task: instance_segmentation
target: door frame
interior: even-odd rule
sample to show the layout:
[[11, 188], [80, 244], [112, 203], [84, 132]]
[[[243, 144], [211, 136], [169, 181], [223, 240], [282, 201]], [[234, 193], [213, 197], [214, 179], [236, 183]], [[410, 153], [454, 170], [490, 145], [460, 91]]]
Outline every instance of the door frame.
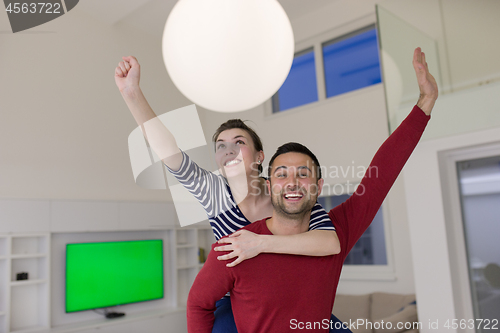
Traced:
[[[441, 182], [442, 196], [445, 219], [445, 225], [448, 242], [450, 264], [450, 268], [452, 273], [452, 288], [454, 296], [454, 301], [457, 318], [457, 320], [475, 318], [474, 312], [474, 306], [477, 302], [470, 278], [467, 251], [467, 246], [464, 231], [464, 224], [460, 196], [459, 182], [456, 164], [458, 162], [495, 156], [500, 156], [500, 143], [490, 143], [442, 151], [438, 153], [439, 169]], [[458, 328], [456, 332], [475, 333], [476, 329], [467, 328], [464, 329]]]

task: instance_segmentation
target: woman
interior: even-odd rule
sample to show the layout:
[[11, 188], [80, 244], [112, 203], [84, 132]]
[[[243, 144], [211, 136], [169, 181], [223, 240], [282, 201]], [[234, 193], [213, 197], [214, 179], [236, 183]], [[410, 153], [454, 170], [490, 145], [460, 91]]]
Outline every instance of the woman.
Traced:
[[[260, 220], [272, 215], [272, 207], [270, 197], [266, 190], [265, 178], [260, 177], [264, 155], [261, 141], [255, 132], [240, 120], [231, 120], [221, 125], [212, 138], [216, 144], [216, 161], [222, 176], [218, 176], [199, 167], [185, 153], [180, 151], [174, 137], [158, 119], [145, 98], [139, 86], [140, 76], [140, 66], [135, 57], [123, 57], [115, 71], [115, 81], [126, 103], [149, 143], [171, 172], [202, 204], [207, 212], [216, 239], [232, 234], [219, 242], [228, 244], [215, 249], [221, 251], [233, 251], [227, 255], [219, 257], [220, 261], [235, 258], [228, 266], [234, 266], [245, 260], [265, 252], [319, 256], [332, 255], [340, 252], [340, 245], [332, 224], [326, 212], [318, 203], [312, 210], [309, 232], [291, 236], [257, 235], [245, 230], [236, 231], [252, 221]], [[214, 332], [229, 332], [236, 331], [228, 297], [218, 302], [214, 327]]]

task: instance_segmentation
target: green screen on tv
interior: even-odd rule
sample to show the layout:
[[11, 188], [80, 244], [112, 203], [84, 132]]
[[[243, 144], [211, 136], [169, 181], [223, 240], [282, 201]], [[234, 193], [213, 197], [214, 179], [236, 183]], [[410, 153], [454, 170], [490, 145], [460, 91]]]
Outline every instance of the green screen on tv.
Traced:
[[114, 306], [119, 305], [163, 298], [163, 247], [162, 240], [141, 240], [139, 241], [129, 241], [67, 244], [66, 249], [66, 312], [73, 312]]

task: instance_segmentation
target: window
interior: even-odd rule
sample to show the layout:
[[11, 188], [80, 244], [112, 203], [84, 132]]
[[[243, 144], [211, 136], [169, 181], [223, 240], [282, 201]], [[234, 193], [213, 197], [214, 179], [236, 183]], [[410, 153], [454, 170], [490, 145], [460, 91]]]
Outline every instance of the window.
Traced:
[[369, 27], [340, 38], [325, 43], [322, 48], [323, 52], [324, 72], [327, 98], [351, 91], [359, 89], [382, 82], [380, 67], [376, 29], [373, 27]]
[[[385, 240], [382, 208], [380, 208], [372, 223], [354, 246], [346, 258], [344, 265], [387, 265], [387, 257]], [[342, 195], [335, 195], [318, 198], [318, 201], [324, 208], [327, 211], [345, 202], [351, 195], [344, 194]]]
[[[272, 98], [272, 112], [276, 113], [311, 103], [382, 82], [381, 76], [376, 27], [374, 24], [343, 36], [325, 42], [324, 40], [311, 47], [296, 54], [289, 74], [283, 85]], [[323, 68], [316, 69], [316, 59], [322, 60]], [[321, 91], [318, 95], [318, 87], [325, 87], [326, 94]]]
[[272, 98], [273, 108], [274, 112], [278, 112], [313, 102], [318, 100], [314, 54], [313, 48], [311, 48], [296, 54], [295, 54], [291, 69], [285, 81], [277, 93]]

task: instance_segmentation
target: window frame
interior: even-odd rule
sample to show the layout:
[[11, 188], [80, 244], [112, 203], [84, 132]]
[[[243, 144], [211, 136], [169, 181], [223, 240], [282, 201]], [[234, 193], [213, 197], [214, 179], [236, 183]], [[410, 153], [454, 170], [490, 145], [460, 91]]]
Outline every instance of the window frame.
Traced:
[[297, 112], [306, 112], [318, 107], [331, 103], [347, 96], [351, 96], [357, 94], [361, 94], [370, 89], [377, 89], [383, 82], [363, 88], [355, 90], [328, 98], [326, 96], [326, 87], [323, 60], [323, 45], [332, 41], [350, 37], [353, 33], [358, 33], [367, 28], [372, 27], [377, 29], [377, 37], [378, 35], [378, 28], [375, 14], [372, 13], [365, 16], [330, 30], [314, 35], [296, 41], [294, 56], [312, 48], [314, 51], [314, 55], [316, 74], [316, 81], [318, 97], [317, 101], [281, 111], [273, 112], [273, 98], [271, 97], [263, 103], [265, 118], [269, 119]]

